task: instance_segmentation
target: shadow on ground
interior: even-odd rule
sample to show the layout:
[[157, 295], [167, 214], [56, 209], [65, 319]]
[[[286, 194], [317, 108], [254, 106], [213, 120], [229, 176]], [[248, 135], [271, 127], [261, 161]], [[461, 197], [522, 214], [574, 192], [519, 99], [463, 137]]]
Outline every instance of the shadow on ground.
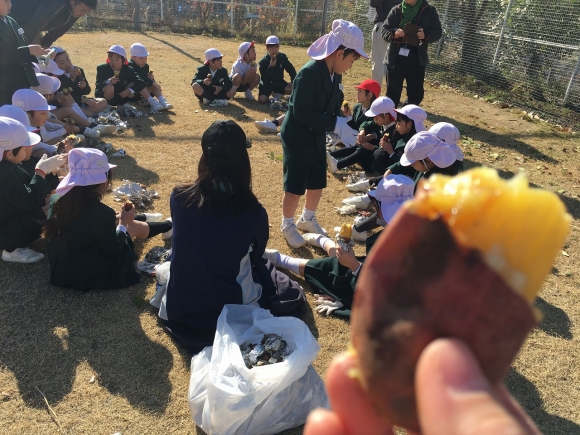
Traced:
[[547, 302], [542, 298], [538, 297], [535, 302], [535, 306], [540, 309], [543, 315], [543, 319], [537, 327], [549, 335], [567, 340], [572, 340], [573, 336], [571, 330], [572, 325], [568, 314], [562, 309]]
[[536, 386], [521, 374], [512, 369], [505, 379], [505, 384], [510, 392], [520, 404], [524, 410], [533, 420], [539, 428], [542, 433], [553, 435], [567, 435], [580, 434], [580, 426], [570, 420], [548, 413], [544, 408], [544, 403]]

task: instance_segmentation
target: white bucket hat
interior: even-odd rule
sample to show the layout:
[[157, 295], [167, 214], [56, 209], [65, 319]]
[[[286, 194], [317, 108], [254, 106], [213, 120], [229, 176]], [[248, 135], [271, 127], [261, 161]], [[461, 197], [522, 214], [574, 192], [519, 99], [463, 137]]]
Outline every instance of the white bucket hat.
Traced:
[[149, 54], [144, 45], [140, 43], [135, 43], [130, 46], [130, 52], [131, 56], [141, 57], [145, 57], [149, 56]]
[[119, 55], [126, 59], [127, 58], [126, 51], [122, 46], [118, 45], [112, 45], [108, 50], [107, 52], [110, 53], [114, 53]]
[[405, 175], [397, 174], [390, 174], [381, 180], [376, 189], [369, 192], [369, 196], [376, 199], [378, 201], [383, 219], [388, 223], [390, 222], [403, 203], [414, 197], [414, 181]]
[[58, 67], [56, 63], [53, 59], [49, 59], [49, 65], [50, 66], [46, 67], [40, 64], [38, 64], [39, 69], [41, 73], [48, 74], [46, 73], [52, 74], [58, 76], [64, 74], [64, 71], [59, 68]]
[[412, 104], [408, 104], [400, 109], [396, 109], [396, 112], [403, 114], [409, 118], [414, 121], [415, 129], [417, 133], [420, 132], [426, 131], [424, 123], [427, 117], [427, 113], [420, 107]]
[[321, 60], [327, 57], [336, 51], [340, 45], [354, 50], [365, 58], [369, 58], [364, 49], [364, 39], [362, 31], [353, 23], [345, 20], [338, 19], [333, 21], [331, 32], [321, 37], [317, 40], [308, 48], [307, 53], [313, 60]]
[[211, 49], [206, 50], [204, 54], [205, 56], [205, 60], [204, 64], [208, 64], [212, 59], [220, 57], [223, 57], [223, 54], [218, 50], [214, 48], [209, 48]]
[[422, 160], [428, 157], [438, 168], [446, 168], [452, 165], [457, 159], [455, 153], [451, 147], [440, 139], [432, 132], [423, 131], [412, 136], [405, 146], [404, 154], [401, 156], [400, 163], [403, 166], [408, 166], [417, 161]]
[[3, 158], [4, 151], [9, 151], [22, 146], [32, 146], [38, 144], [40, 141], [40, 136], [34, 133], [29, 132], [24, 125], [16, 120], [6, 117], [0, 115], [0, 162]]
[[37, 79], [39, 82], [39, 86], [34, 87], [30, 88], [36, 91], [43, 95], [48, 95], [53, 93], [57, 91], [60, 87], [61, 83], [58, 78], [40, 73], [41, 74], [36, 74]]
[[445, 122], [440, 122], [433, 125], [428, 131], [435, 133], [438, 137], [451, 147], [455, 153], [458, 161], [464, 161], [464, 156], [463, 151], [456, 145], [460, 137], [460, 132], [453, 124]]
[[274, 35], [270, 35], [272, 36], [267, 37], [266, 41], [266, 45], [280, 44], [278, 37]]
[[29, 132], [35, 131], [37, 129], [30, 125], [30, 120], [26, 112], [19, 107], [12, 105], [7, 104], [0, 107], [0, 116], [9, 118], [17, 121], [21, 123], [26, 127]]
[[116, 167], [116, 165], [109, 164], [106, 156], [101, 150], [90, 148], [74, 148], [68, 154], [68, 164], [70, 171], [68, 175], [60, 182], [56, 189], [56, 193], [61, 196], [65, 195], [68, 192], [74, 187], [79, 186], [87, 186], [104, 183], [107, 179], [107, 174], [109, 170]]
[[49, 105], [45, 97], [38, 92], [34, 90], [30, 89], [19, 89], [13, 94], [12, 99], [12, 104], [20, 108], [25, 111], [41, 111], [48, 110], [46, 111], [54, 110], [56, 106]]
[[379, 116], [377, 115], [389, 113], [396, 120], [396, 115], [395, 106], [394, 102], [388, 97], [378, 97], [371, 105], [371, 107], [364, 114], [365, 116], [370, 117]]

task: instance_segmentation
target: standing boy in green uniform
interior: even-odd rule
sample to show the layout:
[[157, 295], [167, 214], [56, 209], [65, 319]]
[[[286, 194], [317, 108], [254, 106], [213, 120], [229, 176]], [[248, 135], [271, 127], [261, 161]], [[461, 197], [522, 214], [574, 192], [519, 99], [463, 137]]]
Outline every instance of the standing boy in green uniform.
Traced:
[[216, 48], [211, 48], [205, 51], [205, 63], [198, 68], [191, 84], [193, 91], [197, 98], [205, 104], [209, 104], [214, 101], [219, 105], [224, 106], [228, 104], [228, 100], [234, 95], [236, 91], [233, 87], [233, 84], [228, 74], [226, 69], [222, 67], [222, 60], [223, 56]]
[[8, 15], [11, 9], [11, 0], [0, 0], [0, 106], [6, 104], [11, 104], [11, 97], [16, 90], [39, 85], [32, 64], [33, 58], [30, 56], [40, 56], [46, 54], [47, 50], [38, 45], [28, 45], [24, 32], [17, 22]]
[[[265, 103], [269, 102], [269, 96], [273, 93], [275, 98], [279, 98], [284, 94], [289, 95], [292, 90], [292, 85], [293, 81], [296, 76], [296, 71], [294, 67], [290, 62], [285, 54], [279, 51], [279, 40], [276, 36], [272, 35], [267, 38], [266, 43], [267, 54], [259, 61], [260, 78], [258, 103]], [[284, 70], [290, 75], [290, 83], [287, 83], [284, 79]]]
[[[350, 68], [360, 56], [369, 57], [364, 51], [364, 41], [362, 31], [353, 23], [342, 20], [334, 20], [331, 33], [320, 38], [309, 47], [308, 54], [312, 59], [298, 73], [295, 79], [287, 113], [281, 128], [281, 137], [284, 154], [283, 166], [284, 178], [283, 216], [281, 230], [290, 246], [295, 248], [303, 246], [306, 242], [297, 229], [313, 233], [326, 234], [316, 220], [315, 212], [326, 184], [326, 131], [334, 131], [345, 145], [352, 146], [356, 140], [357, 131], [349, 127], [340, 110], [343, 99], [343, 87], [341, 81], [341, 74]], [[295, 225], [294, 217], [300, 197], [306, 193], [306, 203], [301, 216]]]

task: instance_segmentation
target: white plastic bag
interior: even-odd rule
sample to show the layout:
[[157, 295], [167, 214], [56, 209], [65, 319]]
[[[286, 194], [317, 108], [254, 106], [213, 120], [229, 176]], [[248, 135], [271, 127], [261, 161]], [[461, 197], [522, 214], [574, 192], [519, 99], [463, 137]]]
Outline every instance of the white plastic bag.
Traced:
[[[269, 311], [254, 306], [240, 305], [225, 305], [219, 317], [213, 347], [207, 347], [192, 358], [190, 384], [188, 398], [193, 420], [207, 435], [269, 435], [303, 424], [309, 412], [316, 407], [328, 407], [328, 401], [323, 381], [310, 364], [317, 355], [320, 347], [305, 323], [295, 317], [274, 317]], [[259, 343], [266, 332], [281, 335], [293, 352], [284, 362], [248, 369], [244, 363], [240, 348], [243, 343]]]

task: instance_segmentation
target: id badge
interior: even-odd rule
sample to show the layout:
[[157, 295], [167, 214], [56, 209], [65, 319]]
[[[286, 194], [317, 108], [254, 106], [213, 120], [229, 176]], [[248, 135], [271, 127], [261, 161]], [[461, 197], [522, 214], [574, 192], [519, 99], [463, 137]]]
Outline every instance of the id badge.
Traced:
[[340, 83], [339, 86], [339, 90], [344, 92], [344, 87], [342, 83]]
[[19, 35], [23, 35], [24, 33], [23, 29], [21, 28], [20, 27], [17, 31]]
[[406, 48], [400, 48], [399, 51], [398, 55], [406, 57], [408, 57], [409, 53], [410, 53], [410, 49]]

